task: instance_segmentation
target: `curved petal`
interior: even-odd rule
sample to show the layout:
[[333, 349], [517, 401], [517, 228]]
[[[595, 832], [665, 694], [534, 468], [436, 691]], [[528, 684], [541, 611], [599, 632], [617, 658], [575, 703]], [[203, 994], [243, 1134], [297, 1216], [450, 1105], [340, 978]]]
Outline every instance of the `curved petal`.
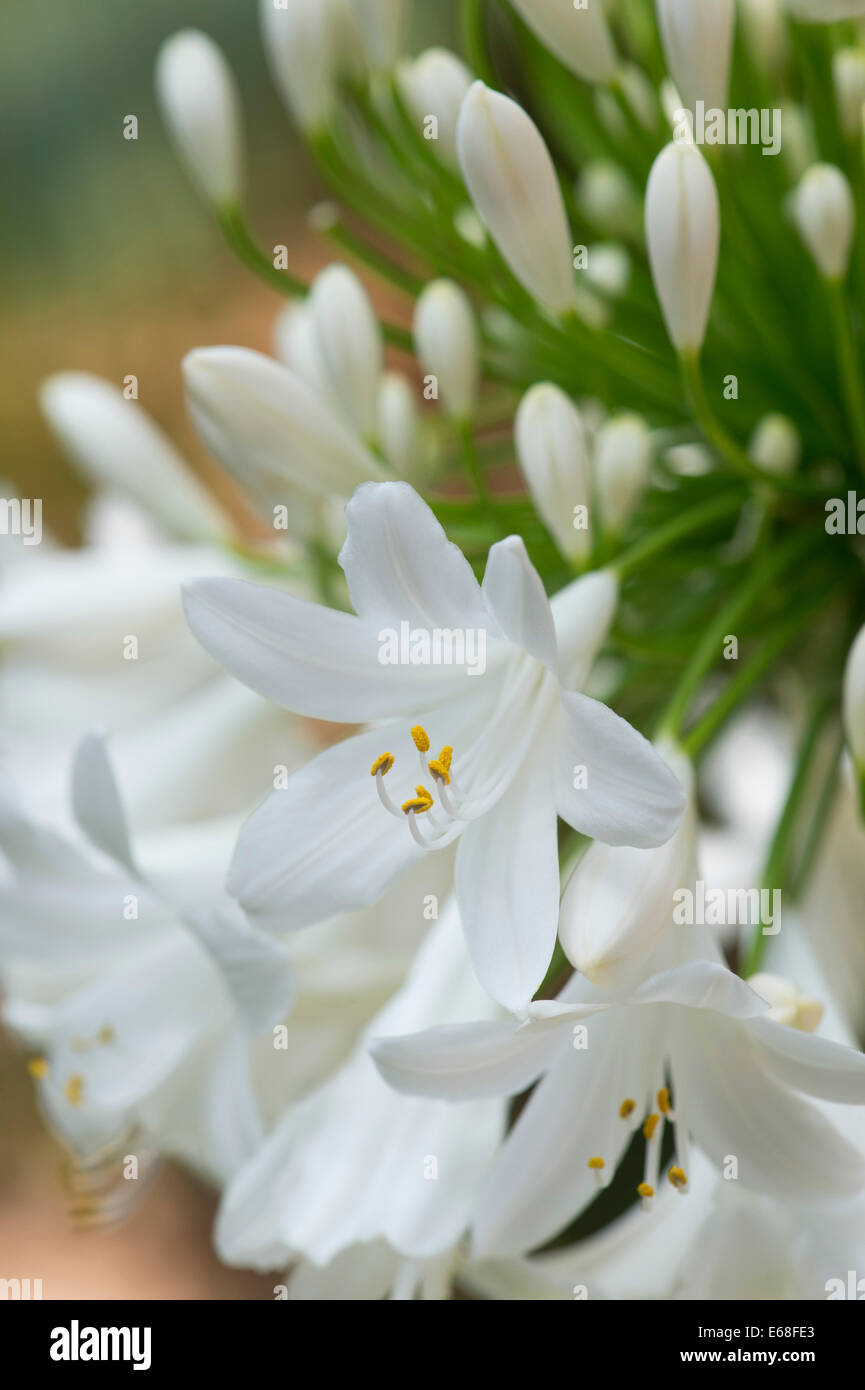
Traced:
[[456, 1101], [517, 1094], [534, 1082], [552, 1063], [570, 1032], [570, 1020], [565, 1021], [564, 1030], [558, 1017], [551, 1023], [482, 1022], [444, 1026], [409, 1035], [374, 1039], [370, 1047], [370, 1053], [379, 1071], [390, 1086], [401, 1092]]
[[252, 1033], [264, 1033], [288, 1014], [295, 994], [295, 978], [291, 963], [282, 949], [269, 938], [253, 930], [233, 903], [222, 908], [204, 908], [186, 913], [183, 920], [218, 965], [236, 1005], [241, 1022]]
[[483, 583], [483, 592], [487, 605], [501, 629], [509, 640], [526, 651], [553, 672], [558, 670], [558, 653], [555, 627], [550, 606], [542, 582], [527, 553], [524, 543], [520, 537], [512, 536], [494, 545], [490, 550]]
[[751, 1035], [759, 1042], [765, 1070], [791, 1087], [824, 1100], [865, 1106], [865, 1055], [853, 1048], [781, 1024], [769, 1019], [757, 1019], [750, 1026]]
[[[606, 706], [580, 693], [562, 691], [564, 719], [558, 752], [557, 793], [559, 814], [578, 831], [609, 844], [649, 848], [665, 843], [677, 829], [686, 804], [685, 793], [663, 758], [646, 739]], [[585, 776], [577, 780], [574, 774], [575, 768], [585, 769]]]
[[107, 855], [127, 868], [135, 875], [139, 874], [133, 859], [125, 811], [102, 737], [92, 733], [81, 741], [74, 762], [72, 788], [73, 807], [79, 824], [93, 843]]

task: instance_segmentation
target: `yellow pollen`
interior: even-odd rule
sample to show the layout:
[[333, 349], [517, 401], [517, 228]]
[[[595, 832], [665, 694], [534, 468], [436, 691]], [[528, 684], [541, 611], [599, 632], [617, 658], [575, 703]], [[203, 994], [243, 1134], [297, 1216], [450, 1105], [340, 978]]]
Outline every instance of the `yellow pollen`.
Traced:
[[669, 1170], [668, 1177], [671, 1184], [677, 1189], [681, 1189], [687, 1186], [687, 1176], [682, 1168], [675, 1166]]
[[453, 753], [453, 748], [447, 744], [440, 751], [438, 760], [445, 768], [448, 772], [450, 770]]
[[426, 732], [423, 727], [418, 725], [411, 728], [411, 736], [419, 752], [424, 753], [428, 752], [430, 748], [430, 741]]
[[633, 1113], [636, 1107], [636, 1102], [632, 1099], [628, 1098], [623, 1101], [620, 1107], [619, 1112], [621, 1119], [627, 1119]]
[[97, 1038], [98, 1042], [103, 1045], [107, 1045], [115, 1041], [116, 1035], [114, 1028], [110, 1025], [105, 1025], [98, 1031]]
[[657, 1094], [657, 1104], [660, 1111], [663, 1115], [667, 1115], [671, 1109], [670, 1091], [666, 1088], [662, 1088]]
[[450, 777], [448, 769], [440, 758], [439, 759], [430, 761], [428, 765], [432, 775], [440, 778], [446, 785], [450, 783]]
[[28, 1073], [35, 1079], [45, 1079], [48, 1075], [50, 1070], [48, 1061], [43, 1057], [35, 1057], [28, 1060]]
[[390, 771], [394, 764], [395, 759], [393, 754], [389, 752], [385, 752], [375, 761], [371, 768], [371, 775], [374, 776], [380, 772], [385, 775]]
[[605, 1161], [600, 1157], [593, 1157], [588, 1160], [588, 1168], [594, 1171], [599, 1171], [605, 1168]]
[[425, 787], [420, 785], [416, 787], [416, 796], [402, 804], [401, 808], [406, 815], [411, 813], [422, 814], [429, 811], [434, 804], [433, 797]]
[[654, 1136], [660, 1117], [656, 1114], [651, 1114], [646, 1120], [643, 1126], [643, 1134], [646, 1139], [650, 1141]]
[[654, 1189], [650, 1184], [643, 1182], [637, 1187], [637, 1192], [640, 1197], [646, 1199], [654, 1196]]
[[74, 1074], [68, 1078], [63, 1087], [63, 1093], [66, 1099], [71, 1105], [76, 1106], [80, 1105], [83, 1099], [84, 1079], [80, 1074]]

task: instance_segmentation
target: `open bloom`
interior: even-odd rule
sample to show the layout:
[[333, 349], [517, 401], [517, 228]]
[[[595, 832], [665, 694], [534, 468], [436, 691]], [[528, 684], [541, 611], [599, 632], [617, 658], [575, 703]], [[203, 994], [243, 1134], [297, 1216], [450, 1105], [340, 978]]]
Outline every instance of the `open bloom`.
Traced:
[[552, 953], [558, 908], [557, 813], [577, 830], [612, 843], [658, 845], [673, 833], [684, 805], [680, 786], [656, 751], [620, 717], [579, 691], [616, 606], [616, 584], [610, 573], [587, 576], [549, 602], [520, 538], [510, 537], [491, 548], [482, 588], [421, 498], [404, 482], [360, 487], [347, 509], [349, 534], [340, 558], [357, 616], [330, 611], [260, 586], [215, 581], [193, 584], [185, 593], [189, 622], [202, 644], [240, 679], [288, 708], [338, 722], [391, 721], [339, 744], [306, 767], [252, 815], [240, 838], [228, 885], [254, 920], [278, 931], [289, 915], [296, 926], [378, 899], [410, 863], [457, 840], [456, 891], [475, 968], [492, 995], [510, 1008], [523, 1009], [543, 978]]

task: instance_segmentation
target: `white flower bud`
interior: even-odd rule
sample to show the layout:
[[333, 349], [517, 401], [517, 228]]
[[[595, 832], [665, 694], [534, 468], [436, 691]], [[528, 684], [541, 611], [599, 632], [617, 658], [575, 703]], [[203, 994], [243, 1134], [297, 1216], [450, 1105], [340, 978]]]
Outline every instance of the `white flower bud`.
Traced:
[[578, 9], [570, 0], [512, 0], [513, 6], [545, 46], [569, 69], [584, 80], [594, 83], [607, 83], [613, 78], [617, 65], [617, 55], [604, 12], [604, 0], [590, 0], [586, 6]]
[[823, 277], [830, 281], [839, 281], [844, 278], [849, 262], [855, 227], [855, 210], [853, 196], [848, 180], [841, 170], [827, 163], [817, 163], [806, 172], [795, 191], [792, 204], [793, 216], [799, 232]]
[[787, 61], [789, 54], [789, 44], [786, 22], [781, 0], [740, 0], [741, 16], [745, 35], [751, 56], [757, 65], [772, 74], [779, 72]]
[[591, 478], [585, 431], [580, 413], [573, 401], [555, 385], [543, 383], [531, 388], [521, 400], [515, 419], [515, 443], [518, 462], [529, 492], [540, 515], [562, 554], [576, 565], [587, 560], [591, 550], [591, 531], [587, 523], [591, 498]]
[[658, 20], [668, 68], [688, 108], [694, 110], [698, 101], [702, 101], [706, 108], [727, 108], [735, 17], [734, 0], [657, 0]]
[[598, 432], [594, 458], [594, 479], [605, 530], [613, 535], [621, 535], [641, 500], [648, 483], [652, 457], [651, 433], [645, 422], [636, 414], [624, 413], [606, 422]]
[[785, 415], [774, 413], [761, 418], [749, 443], [749, 456], [755, 464], [767, 471], [779, 475], [789, 475], [795, 473], [801, 460], [802, 448], [800, 436], [793, 422]]
[[50, 377], [41, 385], [40, 404], [49, 425], [84, 476], [99, 487], [115, 490], [132, 499], [171, 534], [192, 541], [228, 536], [232, 529], [223, 512], [189, 468], [184, 458], [140, 405], [125, 398], [119, 388], [97, 376], [73, 370]]
[[289, 111], [305, 131], [314, 135], [328, 124], [333, 110], [337, 71], [340, 64], [340, 24], [331, 0], [283, 0], [278, 9], [274, 0], [260, 0], [259, 12], [264, 46], [274, 81]]
[[748, 978], [746, 982], [755, 992], [771, 1006], [764, 1017], [802, 1032], [815, 1033], [820, 1024], [824, 1011], [823, 1004], [807, 995], [793, 982], [772, 974], [761, 972]]
[[809, 167], [818, 160], [818, 152], [813, 129], [813, 124], [810, 111], [803, 105], [792, 103], [782, 106], [782, 117], [783, 139], [782, 152], [791, 180], [798, 182], [803, 176]]
[[370, 67], [375, 71], [389, 71], [394, 65], [400, 55], [405, 17], [405, 0], [354, 0], [356, 8], [364, 51]]
[[563, 313], [573, 308], [574, 290], [571, 237], [555, 167], [539, 130], [518, 103], [478, 82], [473, 83], [463, 103], [458, 124], [457, 143], [461, 168], [476, 210], [517, 279], [539, 303], [554, 313]]
[[318, 335], [308, 301], [295, 301], [287, 304], [279, 313], [274, 325], [274, 351], [277, 359], [314, 390], [336, 413], [340, 413], [339, 402], [334, 399], [332, 393], [332, 382], [322, 353]]
[[164, 42], [157, 57], [155, 77], [157, 96], [164, 120], [184, 165], [206, 199], [220, 209], [237, 205], [241, 199], [242, 169], [242, 126], [239, 95], [234, 77], [221, 50], [209, 37], [200, 31], [189, 29], [176, 34]]
[[585, 165], [578, 178], [575, 191], [582, 211], [600, 229], [613, 235], [628, 238], [640, 237], [642, 229], [642, 207], [638, 190], [626, 172], [612, 161], [598, 160]]
[[258, 352], [242, 348], [221, 346], [194, 350], [182, 362], [190, 414], [206, 446], [231, 474], [240, 481], [267, 515], [275, 504], [287, 504], [295, 487], [321, 496], [349, 497], [363, 481], [383, 479], [382, 467], [305, 383], [286, 368]]
[[588, 250], [585, 274], [590, 286], [613, 298], [618, 298], [626, 293], [631, 279], [632, 267], [631, 259], [624, 247], [617, 243], [594, 243]]
[[[406, 60], [397, 66], [397, 83], [406, 108], [417, 124], [418, 134], [429, 140], [431, 148], [443, 163], [454, 170], [459, 168], [456, 140], [457, 124], [462, 103], [473, 81], [471, 72], [458, 57], [444, 48], [430, 48], [414, 60]], [[427, 124], [432, 116], [436, 122], [435, 139], [428, 133]]]
[[843, 719], [848, 745], [861, 778], [865, 783], [865, 627], [862, 627], [854, 641], [847, 659], [843, 690]]
[[720, 244], [720, 214], [717, 190], [709, 166], [695, 145], [671, 143], [659, 154], [651, 170], [647, 186], [645, 215], [648, 250], [653, 278], [671, 340], [680, 353], [697, 352], [702, 347], [714, 288]]
[[340, 403], [340, 412], [348, 424], [367, 442], [376, 438], [378, 385], [384, 362], [384, 351], [381, 330], [367, 292], [357, 276], [345, 265], [335, 263], [323, 270], [313, 283], [309, 298], [309, 305], [322, 362], [331, 384], [330, 398]]
[[861, 132], [865, 99], [865, 48], [849, 47], [838, 50], [834, 55], [832, 63], [833, 79], [841, 128], [846, 138], [854, 138]]
[[413, 331], [416, 354], [427, 372], [437, 377], [439, 398], [449, 415], [458, 421], [468, 421], [472, 416], [476, 407], [479, 380], [479, 338], [476, 318], [470, 300], [460, 286], [444, 278], [428, 284], [416, 304], [413, 323]]
[[415, 387], [404, 374], [389, 370], [381, 378], [378, 395], [378, 433], [383, 454], [396, 473], [408, 480], [419, 478], [424, 460], [421, 456], [425, 453]]

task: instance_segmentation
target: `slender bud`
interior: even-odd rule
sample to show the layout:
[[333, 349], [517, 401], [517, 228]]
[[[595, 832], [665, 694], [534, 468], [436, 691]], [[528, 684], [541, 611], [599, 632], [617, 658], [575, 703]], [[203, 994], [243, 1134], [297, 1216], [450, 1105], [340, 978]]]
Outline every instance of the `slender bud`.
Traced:
[[735, 0], [657, 0], [658, 20], [668, 69], [680, 92], [686, 107], [693, 111], [698, 101], [702, 101], [706, 108], [727, 108], [735, 17]]
[[862, 627], [854, 641], [847, 659], [843, 689], [843, 716], [847, 742], [856, 768], [860, 789], [863, 818], [865, 818], [865, 627]]
[[838, 50], [833, 57], [832, 71], [840, 124], [846, 138], [853, 139], [861, 133], [865, 98], [865, 48], [849, 47]]
[[367, 441], [375, 440], [377, 428], [377, 398], [379, 378], [384, 366], [384, 351], [381, 330], [367, 292], [357, 276], [345, 265], [335, 263], [323, 270], [314, 281], [309, 298], [309, 305], [322, 363], [330, 382], [330, 398], [339, 402], [346, 422]]
[[327, 126], [334, 107], [336, 78], [340, 60], [340, 26], [331, 0], [286, 0], [277, 8], [274, 0], [260, 0], [259, 12], [264, 46], [274, 81], [287, 107], [300, 126], [312, 136]]
[[443, 163], [456, 171], [459, 167], [456, 138], [460, 109], [473, 80], [470, 71], [458, 57], [445, 48], [430, 48], [414, 60], [406, 60], [398, 65], [397, 80], [403, 101], [417, 125], [418, 133], [430, 143], [430, 147]]
[[645, 216], [647, 244], [654, 283], [671, 339], [679, 353], [698, 353], [704, 340], [717, 271], [720, 236], [720, 214], [717, 190], [709, 166], [695, 145], [671, 143], [659, 154], [651, 170], [647, 187]]
[[279, 313], [274, 325], [274, 349], [277, 359], [314, 390], [336, 413], [340, 414], [340, 403], [332, 397], [333, 385], [321, 349], [319, 338], [308, 301], [294, 301], [287, 304]]
[[855, 227], [855, 210], [853, 196], [848, 180], [841, 170], [827, 163], [817, 163], [806, 172], [794, 193], [792, 206], [794, 219], [799, 233], [813, 258], [821, 275], [831, 283], [843, 280], [848, 267]]
[[406, 376], [399, 372], [387, 371], [381, 378], [378, 394], [378, 433], [383, 454], [396, 473], [407, 480], [418, 479], [424, 461], [421, 456], [425, 451], [415, 389]]
[[781, 0], [740, 0], [741, 17], [745, 36], [751, 57], [760, 68], [774, 75], [782, 70], [789, 58], [789, 42], [785, 15]]
[[640, 238], [642, 233], [642, 206], [638, 189], [624, 170], [612, 161], [600, 160], [586, 163], [576, 183], [576, 193], [581, 210], [590, 221], [609, 234], [629, 239]]
[[590, 286], [599, 290], [604, 294], [612, 298], [619, 298], [626, 293], [630, 283], [632, 271], [631, 259], [624, 247], [614, 242], [607, 243], [594, 243], [588, 250], [585, 274]]
[[589, 510], [591, 499], [591, 479], [585, 431], [580, 413], [572, 400], [553, 384], [542, 383], [532, 387], [523, 397], [515, 418], [515, 443], [518, 462], [532, 500], [562, 554], [574, 564], [581, 565], [588, 559], [591, 549]]
[[221, 210], [240, 203], [242, 188], [242, 126], [239, 95], [233, 74], [220, 48], [205, 33], [189, 28], [164, 41], [157, 57], [155, 78], [157, 96], [164, 120], [187, 171], [206, 199]]
[[358, 16], [363, 46], [369, 66], [375, 71], [390, 71], [400, 55], [405, 21], [405, 0], [354, 0]]
[[457, 145], [463, 175], [477, 212], [517, 279], [540, 304], [557, 315], [572, 309], [574, 301], [571, 237], [556, 171], [541, 134], [528, 115], [517, 103], [477, 81], [472, 85], [463, 103], [458, 124]]
[[276, 505], [288, 503], [293, 487], [324, 496], [348, 497], [362, 481], [379, 480], [384, 476], [376, 460], [299, 377], [265, 355], [243, 348], [223, 346], [193, 350], [182, 362], [190, 414], [207, 448], [246, 488], [266, 514]]
[[751, 439], [748, 452], [752, 461], [764, 470], [779, 475], [787, 476], [795, 473], [800, 464], [802, 451], [801, 439], [793, 422], [786, 415], [774, 413], [767, 415], [760, 420]]
[[439, 396], [448, 414], [456, 420], [467, 421], [473, 416], [477, 400], [479, 376], [479, 335], [474, 310], [465, 292], [452, 281], [441, 279], [428, 284], [418, 300], [414, 312], [413, 331], [416, 354], [426, 370], [437, 379]]
[[545, 46], [567, 67], [579, 77], [591, 83], [609, 83], [617, 70], [617, 55], [604, 12], [604, 0], [592, 0], [580, 9], [569, 0], [512, 0], [513, 6]]
[[171, 534], [187, 540], [203, 540], [230, 535], [232, 528], [221, 509], [197, 479], [179, 452], [145, 411], [110, 382], [89, 373], [70, 371], [51, 376], [42, 385], [39, 401], [48, 424], [83, 475], [99, 487], [114, 490], [131, 498]]
[[640, 502], [648, 483], [652, 457], [651, 433], [645, 422], [636, 414], [625, 413], [615, 417], [602, 426], [597, 435], [594, 460], [594, 478], [605, 531], [615, 536], [623, 532]]

